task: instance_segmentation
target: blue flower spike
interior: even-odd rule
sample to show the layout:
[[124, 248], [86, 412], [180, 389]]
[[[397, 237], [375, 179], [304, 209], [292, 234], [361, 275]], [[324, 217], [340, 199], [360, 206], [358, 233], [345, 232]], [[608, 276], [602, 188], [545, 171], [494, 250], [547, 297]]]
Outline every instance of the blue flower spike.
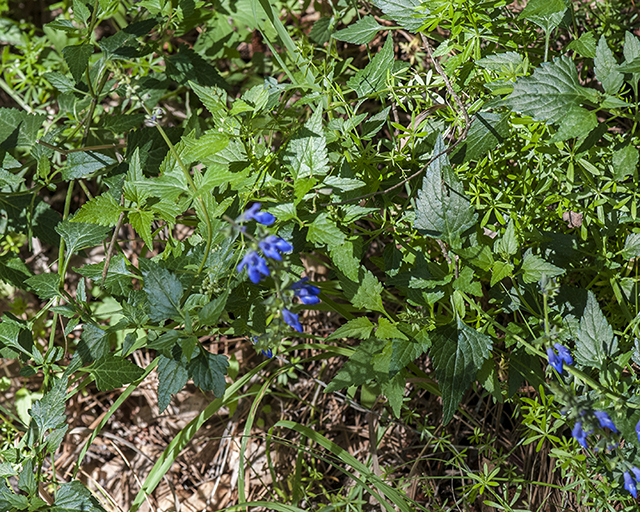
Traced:
[[631, 493], [634, 498], [637, 498], [637, 483], [635, 479], [631, 475], [628, 470], [623, 473], [624, 481], [624, 488]]
[[636, 480], [636, 481], [640, 481], [640, 469], [635, 466], [631, 468], [631, 472], [632, 472]]
[[563, 362], [554, 351], [552, 348], [547, 348], [547, 354], [549, 363], [558, 373], [562, 374], [563, 370]]
[[549, 363], [559, 374], [563, 374], [563, 366], [565, 362], [568, 365], [572, 365], [574, 361], [569, 350], [564, 346], [559, 343], [555, 343], [554, 346], [558, 353], [557, 353], [551, 348], [547, 348], [547, 354]]
[[289, 287], [294, 291], [295, 296], [299, 298], [303, 304], [308, 305], [314, 305], [320, 303], [320, 300], [318, 296], [320, 292], [319, 288], [310, 284], [307, 284], [308, 278], [306, 277], [301, 279]]
[[238, 220], [238, 222], [244, 222], [254, 220], [259, 223], [263, 225], [268, 226], [274, 223], [276, 219], [272, 214], [267, 212], [261, 211], [261, 203], [252, 203], [252, 206], [243, 213]]
[[270, 359], [273, 358], [273, 354], [271, 349], [266, 349], [266, 351], [264, 350], [261, 351], [263, 355], [264, 355]]
[[582, 422], [576, 422], [572, 431], [572, 435], [578, 442], [583, 448], [587, 449], [588, 447], [586, 442], [587, 434], [582, 427]]
[[638, 439], [639, 443], [640, 441], [640, 421], [639, 421], [636, 426], [635, 429]]
[[301, 324], [299, 321], [299, 315], [291, 312], [286, 308], [282, 310], [282, 317], [286, 324], [287, 324], [295, 330], [299, 332], [304, 332]]
[[565, 363], [568, 365], [573, 365], [574, 361], [569, 350], [564, 346], [559, 343], [555, 343], [554, 346], [558, 353], [558, 357]]
[[270, 235], [263, 240], [258, 244], [264, 255], [275, 260], [279, 261], [283, 260], [281, 254], [290, 252], [293, 250], [293, 246], [281, 238], [274, 235]]
[[255, 284], [259, 283], [262, 280], [263, 276], [270, 276], [270, 271], [266, 263], [265, 259], [258, 255], [256, 251], [250, 251], [245, 255], [240, 263], [237, 267], [237, 270], [240, 274], [245, 267], [246, 267], [250, 280]]
[[594, 414], [598, 420], [602, 428], [608, 428], [615, 433], [619, 433], [615, 425], [607, 413], [603, 411], [595, 411]]

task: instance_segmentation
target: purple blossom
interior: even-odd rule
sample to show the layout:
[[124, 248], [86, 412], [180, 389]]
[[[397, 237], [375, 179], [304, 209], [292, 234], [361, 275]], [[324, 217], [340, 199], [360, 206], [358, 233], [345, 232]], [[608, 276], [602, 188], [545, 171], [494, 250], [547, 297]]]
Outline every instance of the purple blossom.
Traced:
[[317, 304], [321, 301], [318, 296], [320, 292], [320, 289], [310, 284], [307, 284], [308, 278], [306, 277], [301, 279], [289, 287], [293, 290], [296, 297], [300, 298], [301, 302], [306, 305], [312, 305]]
[[250, 251], [245, 255], [240, 263], [237, 267], [237, 270], [240, 274], [246, 266], [250, 280], [255, 284], [259, 283], [263, 276], [269, 276], [270, 272], [265, 260], [265, 259], [258, 255], [256, 251]]
[[558, 373], [562, 374], [563, 370], [563, 362], [556, 354], [552, 348], [547, 348], [547, 354], [549, 363]]
[[637, 498], [637, 484], [635, 479], [631, 475], [628, 470], [623, 473], [624, 481], [624, 488], [631, 493], [634, 498]]
[[271, 213], [265, 212], [260, 210], [261, 206], [261, 203], [256, 202], [239, 217], [238, 222], [243, 222], [253, 220], [263, 225], [268, 226], [274, 223], [276, 219]]
[[613, 432], [618, 433], [618, 431], [615, 425], [607, 413], [603, 411], [595, 411], [594, 414], [598, 420], [602, 428], [610, 428]]
[[287, 324], [295, 330], [299, 332], [303, 332], [302, 326], [299, 321], [299, 315], [291, 312], [286, 308], [282, 310], [282, 317], [286, 324]]
[[281, 253], [291, 252], [293, 249], [292, 245], [287, 242], [283, 239], [274, 235], [270, 235], [263, 240], [259, 242], [259, 246], [265, 256], [281, 262], [282, 258]]
[[635, 429], [638, 439], [639, 443], [640, 441], [640, 421], [639, 421], [636, 426]]
[[564, 346], [559, 343], [554, 343], [554, 347], [558, 352], [558, 357], [568, 365], [573, 365], [574, 361], [569, 350]]
[[582, 422], [576, 422], [572, 431], [572, 435], [578, 442], [583, 448], [587, 449], [588, 447], [586, 442], [587, 434], [582, 427]]

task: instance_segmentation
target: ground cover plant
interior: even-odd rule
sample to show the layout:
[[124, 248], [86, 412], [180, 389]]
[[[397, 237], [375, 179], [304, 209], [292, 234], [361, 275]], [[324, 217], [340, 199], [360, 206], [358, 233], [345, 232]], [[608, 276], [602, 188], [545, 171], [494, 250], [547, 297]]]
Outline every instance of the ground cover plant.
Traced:
[[0, 166], [0, 277], [2, 281], [0, 443], [0, 510], [288, 510], [636, 510], [640, 467], [639, 305], [638, 122], [640, 67], [640, 9], [628, 0], [392, 0], [319, 2], [232, 0], [67, 0], [52, 4], [0, 1]]

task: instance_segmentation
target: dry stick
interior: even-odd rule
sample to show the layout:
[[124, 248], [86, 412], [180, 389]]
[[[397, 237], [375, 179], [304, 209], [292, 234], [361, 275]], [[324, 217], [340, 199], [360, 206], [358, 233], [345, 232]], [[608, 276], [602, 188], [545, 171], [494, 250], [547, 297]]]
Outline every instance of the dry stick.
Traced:
[[388, 193], [402, 186], [422, 173], [435, 161], [443, 155], [451, 153], [467, 136], [471, 122], [469, 115], [464, 104], [452, 87], [451, 83], [439, 62], [433, 56], [433, 51], [426, 37], [420, 33], [424, 45], [429, 57], [437, 71], [445, 83], [446, 88], [449, 93], [454, 99], [458, 107], [458, 113], [464, 117], [465, 125], [456, 141], [445, 150], [433, 156], [424, 166], [407, 178], [389, 188], [380, 191], [374, 192], [339, 202], [322, 203], [321, 206], [338, 206], [380, 195]]

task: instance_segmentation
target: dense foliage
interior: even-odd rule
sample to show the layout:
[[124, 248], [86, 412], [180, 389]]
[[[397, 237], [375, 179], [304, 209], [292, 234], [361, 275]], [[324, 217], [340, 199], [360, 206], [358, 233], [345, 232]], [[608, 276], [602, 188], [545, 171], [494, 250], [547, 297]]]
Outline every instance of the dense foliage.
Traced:
[[[640, 56], [639, 8], [624, 0], [529, 0], [525, 5], [499, 0], [385, 0], [321, 3], [256, 0], [170, 1], [75, 0], [57, 3], [41, 15], [46, 23], [22, 19], [16, 3], [1, 4], [2, 90], [7, 106], [0, 109], [0, 274], [9, 306], [0, 323], [1, 357], [19, 361], [21, 380], [38, 379], [40, 389], [25, 412], [5, 410], [0, 462], [0, 510], [101, 510], [108, 507], [75, 477], [86, 452], [115, 411], [153, 371], [158, 375], [157, 399], [160, 413], [189, 381], [216, 397], [174, 440], [143, 483], [129, 510], [137, 511], [202, 424], [227, 405], [274, 360], [288, 368], [304, 368], [306, 362], [347, 356], [323, 391], [345, 391], [368, 407], [382, 400], [387, 414], [437, 442], [462, 474], [450, 502], [430, 503], [428, 509], [471, 508], [477, 500], [498, 510], [547, 510], [522, 493], [526, 485], [545, 485], [509, 465], [509, 454], [494, 452], [490, 467], [472, 469], [441, 430], [459, 420], [460, 405], [472, 390], [487, 403], [501, 404], [520, 424], [518, 446], [544, 447], [556, 462], [557, 508], [634, 510], [640, 476], [640, 343], [638, 123]], [[406, 494], [406, 488], [345, 452], [312, 426], [281, 420], [269, 431], [294, 431], [336, 457], [359, 490], [374, 497], [385, 510], [427, 509]], [[125, 388], [78, 453], [74, 478], [60, 482], [53, 457], [68, 433], [65, 405], [76, 393]], [[290, 494], [279, 489], [268, 509], [295, 510], [304, 499], [308, 508], [368, 509], [368, 498], [355, 502], [347, 485], [330, 498], [311, 484]], [[230, 367], [223, 341], [239, 337], [254, 345], [265, 361], [254, 367]], [[439, 397], [439, 411], [415, 411], [410, 400], [420, 390]], [[155, 358], [144, 368], [131, 355], [148, 352]], [[242, 475], [238, 482], [238, 504], [246, 503]], [[25, 307], [26, 293], [40, 301], [38, 308]], [[314, 331], [318, 324], [332, 328], [329, 337]], [[218, 340], [219, 353], [210, 352], [209, 340]]]

